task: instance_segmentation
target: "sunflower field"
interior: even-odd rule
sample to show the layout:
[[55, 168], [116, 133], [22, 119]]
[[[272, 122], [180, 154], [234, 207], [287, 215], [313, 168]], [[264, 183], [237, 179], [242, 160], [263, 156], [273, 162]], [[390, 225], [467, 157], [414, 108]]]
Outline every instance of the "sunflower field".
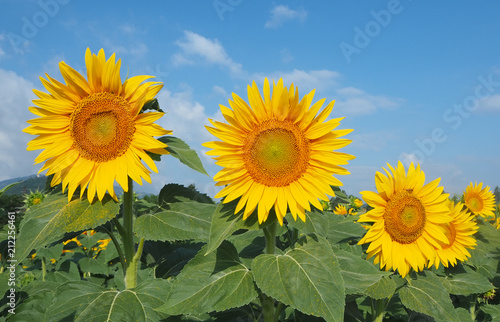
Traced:
[[[134, 191], [134, 184], [151, 181], [151, 171], [158, 172], [155, 163], [172, 156], [194, 171], [208, 175], [197, 153], [171, 131], [155, 124], [164, 114], [155, 97], [163, 86], [146, 74], [120, 79], [121, 60], [100, 50], [96, 55], [88, 49], [84, 55], [87, 74], [83, 75], [62, 61], [59, 65], [62, 81], [48, 75], [40, 78], [46, 91], [33, 90], [37, 97], [29, 109], [34, 116], [23, 131], [34, 136], [26, 149], [42, 150], [34, 162], [42, 165], [40, 172], [47, 171], [48, 189], [27, 194], [23, 208], [15, 212], [5, 210], [2, 219], [0, 281], [0, 313], [2, 321], [492, 321], [500, 321], [500, 302], [496, 293], [500, 285], [500, 217], [498, 203], [489, 187], [476, 182], [465, 187], [461, 196], [447, 194], [437, 178], [427, 178], [419, 164], [390, 164], [373, 174], [375, 189], [362, 191], [356, 197], [343, 192], [341, 176], [349, 175], [348, 162], [356, 157], [341, 151], [351, 143], [350, 130], [342, 128], [342, 118], [329, 119], [335, 103], [314, 99], [314, 91], [301, 96], [296, 85], [265, 79], [262, 90], [254, 82], [247, 87], [247, 98], [233, 93], [228, 106], [219, 105], [224, 121], [211, 120], [206, 128], [215, 139], [203, 144], [221, 170], [213, 177], [214, 185], [221, 188], [214, 199], [192, 187], [168, 183], [153, 198], [140, 198]], [[123, 195], [115, 192], [115, 183], [123, 189]]]

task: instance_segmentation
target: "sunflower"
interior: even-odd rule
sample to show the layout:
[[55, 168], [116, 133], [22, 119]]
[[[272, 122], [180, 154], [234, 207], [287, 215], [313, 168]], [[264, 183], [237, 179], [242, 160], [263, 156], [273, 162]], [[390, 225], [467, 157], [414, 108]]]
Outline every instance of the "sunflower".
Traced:
[[489, 191], [490, 187], [486, 186], [483, 190], [482, 185], [483, 185], [482, 181], [478, 186], [477, 181], [473, 186], [472, 181], [464, 192], [463, 197], [464, 202], [468, 209], [475, 215], [479, 215], [485, 218], [489, 216], [495, 216], [494, 212], [495, 208], [495, 197], [491, 191]]
[[457, 260], [466, 261], [468, 257], [472, 257], [466, 248], [473, 249], [476, 245], [476, 239], [472, 236], [479, 228], [475, 220], [475, 216], [469, 214], [463, 204], [460, 202], [455, 205], [454, 203], [450, 201], [449, 205], [452, 221], [445, 226], [449, 243], [442, 245], [442, 249], [436, 249], [437, 255], [434, 261], [429, 261], [428, 267], [434, 265], [438, 269], [440, 261], [447, 268], [449, 263], [453, 266], [457, 264]]
[[235, 210], [235, 214], [244, 208], [243, 217], [244, 221], [257, 207], [259, 224], [267, 220], [270, 210], [274, 207], [277, 218], [281, 226], [288, 209], [296, 221], [297, 216], [305, 222], [305, 210], [311, 211], [310, 204], [321, 210], [322, 206], [318, 199], [329, 201], [326, 195], [335, 196], [331, 186], [343, 185], [333, 174], [350, 174], [342, 166], [355, 157], [351, 155], [334, 151], [347, 145], [352, 141], [340, 138], [353, 130], [334, 130], [343, 118], [337, 118], [325, 121], [333, 109], [334, 100], [319, 112], [325, 100], [320, 100], [311, 106], [314, 90], [299, 100], [298, 88], [291, 85], [289, 89], [284, 87], [281, 79], [275, 84], [271, 94], [269, 81], [265, 78], [262, 98], [255, 81], [248, 88], [249, 105], [237, 95], [233, 93], [233, 100], [228, 100], [232, 109], [221, 105], [221, 111], [227, 123], [210, 120], [213, 127], [207, 126], [208, 131], [222, 141], [204, 142], [204, 146], [213, 149], [206, 154], [215, 156], [216, 164], [224, 168], [214, 176], [217, 186], [225, 186], [215, 197], [225, 197], [224, 204], [240, 197]]
[[333, 212], [338, 215], [345, 215], [347, 214], [347, 210], [344, 205], [338, 205]]
[[356, 208], [360, 208], [363, 204], [363, 201], [359, 199], [355, 198], [353, 202]]
[[30, 125], [23, 132], [39, 136], [28, 143], [28, 150], [44, 149], [35, 160], [35, 164], [46, 161], [40, 172], [47, 170], [46, 175], [54, 174], [51, 185], [62, 183], [63, 192], [68, 187], [68, 199], [70, 201], [76, 189], [80, 186], [80, 199], [86, 187], [88, 200], [92, 202], [97, 192], [98, 199], [102, 200], [107, 190], [116, 201], [116, 196], [113, 186], [115, 180], [120, 184], [124, 191], [128, 191], [128, 176], [141, 185], [143, 179], [151, 183], [150, 172], [141, 161], [144, 161], [153, 171], [158, 172], [155, 164], [147, 152], [158, 154], [167, 154], [166, 145], [152, 137], [172, 133], [153, 123], [164, 114], [159, 112], [140, 113], [145, 103], [153, 99], [163, 85], [159, 82], [143, 82], [152, 77], [143, 75], [129, 78], [122, 84], [120, 76], [121, 60], [115, 61], [115, 53], [106, 60], [102, 48], [96, 56], [87, 48], [85, 57], [87, 73], [87, 79], [64, 62], [60, 62], [59, 66], [66, 85], [46, 75], [48, 79], [40, 78], [49, 93], [33, 90], [39, 99], [33, 100], [36, 107], [29, 107], [30, 111], [40, 117], [28, 121]]
[[406, 276], [411, 267], [416, 271], [422, 270], [429, 261], [434, 261], [436, 256], [436, 249], [441, 249], [443, 244], [448, 244], [447, 231], [444, 226], [452, 220], [447, 203], [448, 194], [443, 194], [443, 188], [438, 186], [440, 178], [424, 185], [425, 176], [419, 165], [410, 164], [407, 175], [402, 163], [398, 161], [398, 166], [394, 168], [387, 164], [392, 173], [384, 169], [387, 175], [377, 172], [375, 178], [376, 187], [379, 192], [365, 191], [361, 192], [364, 201], [374, 209], [360, 216], [359, 222], [373, 222], [373, 224], [358, 244], [370, 243], [367, 250], [368, 258], [375, 256], [374, 263], [379, 264], [381, 268], [398, 270], [402, 277]]

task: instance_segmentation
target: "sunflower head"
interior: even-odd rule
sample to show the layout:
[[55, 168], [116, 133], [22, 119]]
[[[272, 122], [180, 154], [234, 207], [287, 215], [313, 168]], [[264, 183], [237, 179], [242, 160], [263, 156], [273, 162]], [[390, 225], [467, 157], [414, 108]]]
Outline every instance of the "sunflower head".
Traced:
[[87, 75], [86, 79], [78, 72], [62, 61], [59, 65], [65, 83], [60, 82], [47, 75], [47, 79], [41, 78], [42, 83], [48, 92], [33, 90], [39, 98], [32, 101], [36, 105], [28, 109], [39, 117], [28, 121], [30, 125], [23, 131], [38, 136], [28, 143], [28, 150], [44, 149], [36, 159], [35, 163], [46, 162], [39, 172], [47, 170], [46, 175], [54, 174], [51, 185], [62, 183], [63, 192], [68, 187], [68, 199], [71, 199], [76, 189], [81, 187], [80, 198], [86, 189], [89, 201], [93, 200], [96, 194], [101, 201], [107, 191], [117, 200], [113, 186], [115, 181], [128, 192], [128, 177], [141, 184], [143, 179], [151, 183], [150, 172], [143, 163], [157, 173], [157, 168], [147, 152], [158, 154], [167, 154], [166, 145], [152, 137], [172, 133], [153, 123], [164, 114], [156, 112], [141, 113], [142, 108], [146, 102], [151, 101], [162, 87], [160, 82], [144, 82], [153, 76], [135, 76], [122, 83], [120, 75], [121, 59], [116, 61], [114, 53], [107, 60], [102, 48], [97, 55], [87, 49], [85, 57]]
[[346, 215], [347, 213], [347, 211], [344, 205], [338, 205], [333, 212], [338, 215]]
[[440, 178], [424, 185], [425, 176], [419, 165], [415, 166], [411, 163], [406, 174], [403, 163], [399, 162], [396, 168], [388, 164], [389, 170], [384, 169], [385, 173], [376, 172], [375, 179], [377, 192], [367, 191], [361, 192], [363, 199], [373, 209], [360, 216], [359, 222], [374, 222], [366, 234], [359, 242], [359, 244], [369, 243], [368, 251], [368, 258], [375, 256], [374, 264], [380, 263], [381, 268], [398, 270], [401, 276], [405, 276], [412, 267], [416, 271], [421, 271], [429, 261], [434, 261], [436, 256], [436, 249], [441, 249], [443, 244], [449, 243], [446, 226], [452, 219], [449, 215], [449, 208], [447, 202], [448, 194], [443, 194], [443, 188], [438, 186]]
[[494, 212], [495, 208], [495, 197], [491, 191], [489, 191], [489, 186], [482, 187], [484, 183], [480, 182], [478, 186], [477, 181], [473, 186], [472, 181], [466, 189], [463, 194], [463, 200], [470, 212], [477, 216], [478, 215], [484, 218], [492, 216], [493, 217], [495, 216]]
[[453, 220], [444, 226], [448, 240], [448, 242], [441, 244], [442, 248], [435, 249], [437, 255], [433, 261], [429, 261], [428, 265], [430, 268], [433, 264], [438, 269], [440, 262], [446, 267], [456, 265], [457, 261], [465, 261], [471, 256], [467, 249], [474, 249], [476, 245], [476, 241], [473, 236], [479, 228], [475, 220], [475, 216], [469, 213], [464, 205], [460, 202], [455, 205], [452, 201], [449, 205], [450, 212], [448, 213]]
[[282, 225], [285, 214], [290, 211], [295, 220], [298, 215], [305, 222], [305, 210], [311, 211], [310, 204], [319, 209], [323, 208], [318, 199], [329, 201], [327, 195], [334, 196], [331, 186], [341, 186], [341, 182], [332, 175], [337, 174], [349, 174], [343, 167], [353, 156], [335, 151], [349, 144], [352, 141], [340, 138], [352, 130], [335, 130], [342, 118], [326, 120], [333, 108], [333, 101], [320, 112], [324, 99], [312, 105], [314, 91], [299, 99], [298, 89], [292, 85], [288, 88], [284, 87], [282, 79], [272, 85], [272, 95], [269, 81], [265, 79], [262, 97], [255, 82], [248, 86], [248, 103], [233, 93], [233, 99], [228, 101], [231, 108], [221, 105], [221, 112], [227, 123], [210, 120], [212, 126], [207, 127], [208, 131], [221, 141], [206, 142], [204, 146], [213, 149], [206, 154], [215, 156], [216, 164], [224, 168], [214, 178], [218, 186], [225, 186], [215, 197], [225, 197], [224, 203], [240, 198], [234, 212], [244, 209], [243, 219], [247, 218], [257, 207], [259, 224], [266, 221], [271, 209], [274, 208], [278, 220]]

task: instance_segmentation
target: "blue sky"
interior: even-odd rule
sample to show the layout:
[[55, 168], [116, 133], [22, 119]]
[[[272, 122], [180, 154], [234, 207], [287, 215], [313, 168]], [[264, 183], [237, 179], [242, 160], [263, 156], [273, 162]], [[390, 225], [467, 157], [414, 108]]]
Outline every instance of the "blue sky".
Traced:
[[[374, 190], [374, 174], [388, 163], [419, 161], [428, 181], [440, 177], [446, 192], [461, 193], [470, 182], [481, 181], [493, 188], [500, 183], [499, 117], [500, 113], [500, 2], [444, 1], [437, 3], [407, 0], [395, 1], [266, 1], [234, 0], [196, 1], [150, 1], [0, 0], [0, 180], [36, 173], [42, 165], [33, 165], [33, 160], [40, 151], [26, 152], [26, 143], [34, 137], [20, 132], [26, 127], [34, 88], [43, 89], [38, 77], [47, 74], [62, 81], [57, 65], [62, 60], [79, 71], [84, 71], [84, 53], [88, 46], [94, 53], [103, 47], [107, 55], [115, 52], [122, 60], [122, 77], [149, 73], [165, 84], [158, 97], [161, 107], [168, 113], [158, 123], [189, 143], [198, 152], [211, 177], [220, 169], [205, 154], [201, 143], [215, 139], [203, 128], [209, 118], [221, 119], [219, 104], [226, 105], [232, 91], [247, 100], [246, 87], [254, 79], [261, 88], [265, 76], [274, 79], [283, 78], [286, 84], [294, 83], [302, 94], [316, 88], [315, 101], [324, 98], [336, 101], [331, 117], [346, 116], [340, 127], [355, 129], [348, 137], [354, 141], [342, 151], [357, 156], [347, 167], [351, 174], [339, 177], [348, 193], [358, 195], [361, 190]], [[147, 184], [135, 190], [158, 193], [165, 183], [195, 184], [201, 190], [213, 196], [217, 191], [211, 178], [194, 172], [170, 157], [164, 157], [151, 185]]]

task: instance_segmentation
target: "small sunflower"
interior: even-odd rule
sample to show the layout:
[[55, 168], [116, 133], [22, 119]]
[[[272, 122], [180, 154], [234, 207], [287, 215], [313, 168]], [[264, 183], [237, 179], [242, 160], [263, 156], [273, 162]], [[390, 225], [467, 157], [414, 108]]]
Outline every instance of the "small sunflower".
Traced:
[[248, 89], [249, 105], [235, 93], [229, 103], [232, 109], [221, 105], [221, 111], [228, 124], [211, 120], [213, 127], [207, 126], [208, 131], [221, 140], [204, 143], [203, 146], [214, 149], [206, 153], [215, 156], [216, 164], [224, 167], [214, 178], [217, 186], [225, 186], [215, 197], [225, 197], [224, 204], [240, 197], [235, 212], [244, 209], [243, 217], [244, 221], [257, 207], [259, 223], [265, 222], [273, 206], [280, 225], [288, 209], [296, 221], [297, 215], [305, 222], [305, 210], [311, 211], [310, 204], [319, 209], [323, 208], [318, 198], [328, 202], [328, 195], [335, 196], [331, 186], [342, 186], [341, 182], [332, 175], [337, 174], [349, 174], [342, 166], [355, 157], [351, 155], [334, 151], [347, 145], [352, 141], [340, 138], [353, 130], [334, 130], [343, 118], [332, 119], [325, 121], [333, 109], [334, 100], [320, 112], [324, 99], [311, 106], [314, 90], [299, 100], [298, 88], [291, 85], [289, 89], [284, 87], [281, 79], [275, 84], [271, 93], [269, 81], [265, 78], [262, 98], [255, 81]]
[[363, 204], [363, 201], [359, 199], [355, 198], [357, 199], [354, 199], [354, 204], [356, 208], [360, 208]]
[[447, 230], [443, 226], [452, 220], [447, 203], [448, 194], [443, 194], [443, 188], [438, 186], [440, 178], [424, 185], [425, 176], [419, 165], [410, 164], [407, 175], [402, 163], [398, 161], [398, 166], [394, 168], [387, 164], [392, 173], [384, 169], [387, 175], [377, 172], [375, 176], [376, 187], [378, 192], [366, 191], [361, 192], [364, 201], [374, 209], [360, 216], [359, 222], [373, 222], [373, 224], [358, 244], [370, 243], [367, 250], [368, 258], [375, 256], [374, 263], [379, 264], [381, 268], [398, 270], [402, 277], [406, 276], [412, 267], [416, 272], [422, 270], [429, 261], [434, 261], [436, 256], [436, 249], [441, 249], [443, 244], [448, 244]]
[[489, 191], [490, 187], [486, 186], [483, 190], [483, 185], [482, 181], [478, 186], [477, 181], [473, 186], [472, 181], [464, 192], [463, 197], [464, 202], [468, 209], [475, 215], [479, 215], [485, 218], [491, 216], [495, 216], [494, 212], [495, 206], [495, 197], [491, 191]]
[[153, 171], [157, 172], [156, 165], [147, 152], [158, 154], [167, 154], [166, 145], [152, 137], [172, 133], [153, 123], [164, 114], [159, 112], [140, 113], [146, 102], [151, 101], [162, 87], [162, 83], [152, 82], [143, 82], [153, 76], [135, 76], [122, 82], [120, 76], [121, 60], [115, 61], [115, 53], [106, 60], [103, 49], [96, 55], [87, 49], [85, 57], [87, 73], [87, 79], [64, 62], [58, 64], [66, 85], [46, 75], [48, 79], [40, 78], [48, 93], [34, 90], [39, 99], [33, 100], [36, 107], [29, 107], [30, 111], [40, 117], [28, 121], [30, 125], [23, 132], [39, 136], [28, 143], [28, 150], [44, 149], [35, 160], [35, 164], [46, 161], [40, 172], [47, 170], [46, 175], [54, 174], [51, 185], [62, 183], [63, 192], [68, 187], [68, 199], [71, 199], [77, 187], [81, 188], [80, 199], [86, 188], [89, 201], [93, 200], [96, 194], [101, 201], [107, 190], [116, 201], [116, 197], [113, 186], [116, 179], [124, 191], [128, 191], [128, 176], [141, 185], [143, 179], [151, 183], [150, 172], [141, 161], [144, 161]]
[[450, 216], [452, 217], [452, 221], [445, 226], [447, 235], [449, 242], [442, 245], [442, 249], [436, 249], [437, 255], [434, 261], [429, 261], [428, 267], [430, 267], [434, 264], [437, 269], [439, 267], [439, 263], [442, 263], [446, 268], [450, 264], [455, 267], [457, 260], [464, 261], [471, 256], [467, 249], [474, 249], [477, 243], [473, 236], [479, 228], [475, 220], [475, 216], [468, 213], [464, 205], [460, 202], [455, 205], [453, 202], [450, 202]]
[[347, 214], [347, 210], [344, 205], [338, 205], [333, 212], [338, 215], [345, 215]]

